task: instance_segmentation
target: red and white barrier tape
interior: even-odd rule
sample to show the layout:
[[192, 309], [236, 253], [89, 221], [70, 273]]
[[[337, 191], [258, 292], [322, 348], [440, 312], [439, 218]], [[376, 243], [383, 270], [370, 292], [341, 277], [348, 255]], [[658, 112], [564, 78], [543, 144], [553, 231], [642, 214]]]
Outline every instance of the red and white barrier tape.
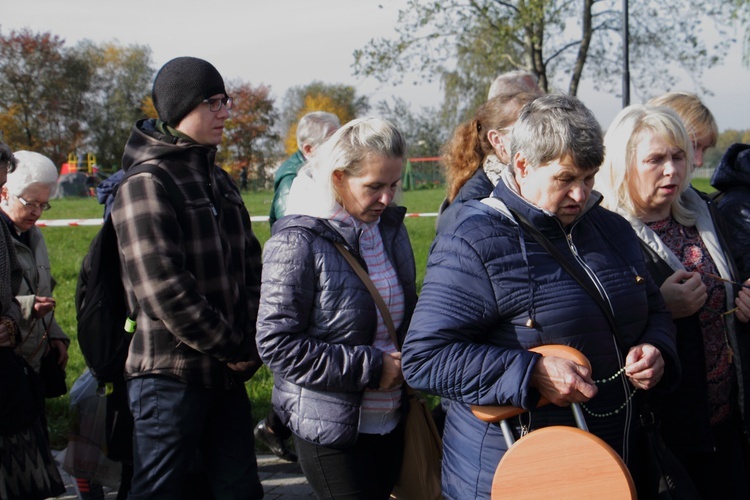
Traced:
[[[38, 220], [36, 224], [37, 227], [68, 227], [91, 226], [100, 226], [103, 222], [101, 218], [96, 219], [60, 219]], [[411, 213], [405, 215], [409, 218], [420, 217], [435, 217], [439, 214], [436, 212], [431, 213]], [[269, 216], [254, 216], [250, 218], [252, 222], [264, 222], [268, 221]]]

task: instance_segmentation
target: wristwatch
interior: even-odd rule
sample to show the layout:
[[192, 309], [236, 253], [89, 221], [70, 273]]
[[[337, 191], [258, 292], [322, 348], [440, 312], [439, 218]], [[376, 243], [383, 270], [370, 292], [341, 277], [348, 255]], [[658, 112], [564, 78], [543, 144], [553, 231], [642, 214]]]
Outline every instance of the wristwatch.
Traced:
[[3, 315], [0, 319], [0, 323], [5, 327], [9, 334], [11, 347], [16, 347], [18, 343], [18, 335], [17, 337], [18, 330], [18, 326], [16, 322], [11, 318]]

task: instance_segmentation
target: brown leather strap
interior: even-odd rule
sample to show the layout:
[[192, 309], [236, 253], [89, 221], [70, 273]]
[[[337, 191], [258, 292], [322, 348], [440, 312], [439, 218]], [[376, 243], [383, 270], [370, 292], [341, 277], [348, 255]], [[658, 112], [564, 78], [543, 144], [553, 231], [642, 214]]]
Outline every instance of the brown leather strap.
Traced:
[[341, 242], [334, 242], [335, 246], [344, 257], [367, 288], [380, 312], [386, 327], [396, 348], [400, 350], [401, 346], [399, 344], [392, 318], [384, 300], [367, 273], [357, 260], [346, 248]]

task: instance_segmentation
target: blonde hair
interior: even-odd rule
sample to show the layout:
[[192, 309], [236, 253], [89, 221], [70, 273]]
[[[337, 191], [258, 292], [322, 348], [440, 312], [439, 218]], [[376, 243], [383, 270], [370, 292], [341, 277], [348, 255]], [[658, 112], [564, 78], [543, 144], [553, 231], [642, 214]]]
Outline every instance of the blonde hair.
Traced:
[[710, 110], [705, 106], [697, 95], [687, 92], [669, 92], [651, 99], [647, 104], [650, 106], [665, 106], [675, 111], [682, 121], [689, 136], [694, 144], [705, 138], [708, 142], [708, 147], [713, 147], [716, 145], [719, 133], [717, 124]]
[[[405, 160], [406, 146], [404, 138], [394, 125], [382, 118], [368, 117], [353, 120], [345, 124], [321, 145], [314, 156], [300, 171], [293, 185], [288, 198], [287, 214], [303, 214], [326, 218], [333, 212], [338, 201], [338, 197], [333, 180], [334, 171], [340, 171], [352, 177], [359, 176], [367, 157], [380, 156], [388, 158]], [[395, 197], [394, 202], [399, 202]]]
[[686, 226], [693, 226], [695, 222], [694, 216], [685, 206], [682, 200], [682, 194], [690, 185], [690, 166], [693, 160], [693, 150], [691, 141], [681, 120], [673, 109], [661, 106], [631, 105], [620, 111], [613, 121], [605, 135], [604, 142], [606, 154], [600, 170], [596, 177], [596, 189], [604, 195], [603, 206], [612, 210], [622, 209], [631, 215], [640, 219], [644, 215], [637, 205], [631, 191], [631, 185], [636, 165], [636, 149], [639, 142], [649, 134], [659, 136], [671, 146], [679, 148], [685, 153], [688, 167], [679, 187], [680, 196], [676, 197], [671, 206], [671, 215], [680, 223]]

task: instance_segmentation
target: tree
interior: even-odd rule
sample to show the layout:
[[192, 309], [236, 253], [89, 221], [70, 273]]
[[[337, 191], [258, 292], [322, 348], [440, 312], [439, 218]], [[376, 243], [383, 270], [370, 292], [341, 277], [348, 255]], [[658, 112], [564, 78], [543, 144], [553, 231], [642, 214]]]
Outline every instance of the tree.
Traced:
[[[402, 82], [404, 74], [416, 72], [423, 79], [441, 78], [446, 94], [446, 104], [453, 109], [459, 108], [459, 120], [471, 113], [496, 74], [511, 69], [526, 69], [538, 75], [540, 86], [546, 91], [567, 85], [568, 94], [576, 95], [583, 75], [592, 79], [597, 89], [617, 93], [621, 88], [621, 59], [622, 49], [620, 0], [582, 0], [575, 2], [560, 0], [408, 0], [407, 7], [399, 11], [396, 39], [371, 40], [366, 47], [354, 52], [354, 74], [374, 77], [380, 81]], [[738, 9], [733, 0], [662, 0], [639, 5], [630, 9], [630, 45], [632, 82], [635, 91], [647, 97], [671, 86], [683, 70], [698, 83], [702, 71], [719, 63], [729, 44], [735, 42], [728, 33], [732, 14]], [[709, 44], [700, 36], [707, 23], [710, 18], [719, 35], [715, 43]]]
[[380, 101], [376, 106], [379, 116], [390, 121], [400, 131], [407, 143], [407, 157], [435, 157], [439, 155], [441, 145], [448, 139], [449, 131], [440, 125], [439, 121], [434, 119], [438, 112], [432, 108], [423, 108], [415, 114], [403, 98], [393, 97], [391, 103]]
[[721, 159], [727, 150], [732, 144], [739, 143], [750, 144], [750, 129], [742, 130], [737, 130], [729, 129], [719, 133], [716, 146], [707, 150], [704, 159], [704, 166], [708, 168], [713, 168], [717, 167]]
[[150, 83], [155, 72], [151, 65], [151, 51], [149, 47], [135, 44], [124, 48], [113, 42], [96, 45], [90, 41], [83, 41], [74, 49], [90, 66], [91, 79], [90, 88], [86, 95], [86, 112], [87, 132], [85, 146], [96, 154], [98, 164], [115, 170], [121, 161], [124, 146], [129, 136], [132, 127], [137, 120], [144, 117], [143, 107], [150, 98]]
[[290, 154], [297, 150], [296, 133], [297, 123], [302, 116], [312, 111], [325, 111], [337, 114], [342, 124], [347, 122], [367, 112], [369, 105], [365, 96], [356, 96], [356, 90], [351, 86], [339, 84], [326, 84], [319, 81], [315, 81], [307, 85], [294, 87], [288, 90], [284, 99], [284, 108], [282, 112], [282, 130], [286, 130], [284, 142], [286, 154]]
[[57, 164], [63, 163], [69, 152], [74, 150], [82, 144], [84, 137], [85, 102], [84, 97], [89, 85], [90, 67], [74, 53], [65, 50], [63, 40], [48, 33], [33, 33], [27, 29], [12, 32], [7, 36], [0, 35], [0, 95], [4, 96], [0, 102], [1, 123], [8, 127], [5, 131], [5, 139], [13, 149], [29, 149], [47, 155]]
[[236, 175], [244, 166], [254, 173], [253, 176], [260, 185], [264, 185], [268, 179], [269, 166], [281, 155], [278, 149], [279, 135], [274, 131], [278, 115], [274, 108], [274, 99], [270, 97], [270, 87], [261, 84], [254, 88], [250, 83], [237, 82], [229, 82], [226, 89], [235, 101], [231, 111], [231, 118], [226, 123], [219, 160], [231, 174]]

